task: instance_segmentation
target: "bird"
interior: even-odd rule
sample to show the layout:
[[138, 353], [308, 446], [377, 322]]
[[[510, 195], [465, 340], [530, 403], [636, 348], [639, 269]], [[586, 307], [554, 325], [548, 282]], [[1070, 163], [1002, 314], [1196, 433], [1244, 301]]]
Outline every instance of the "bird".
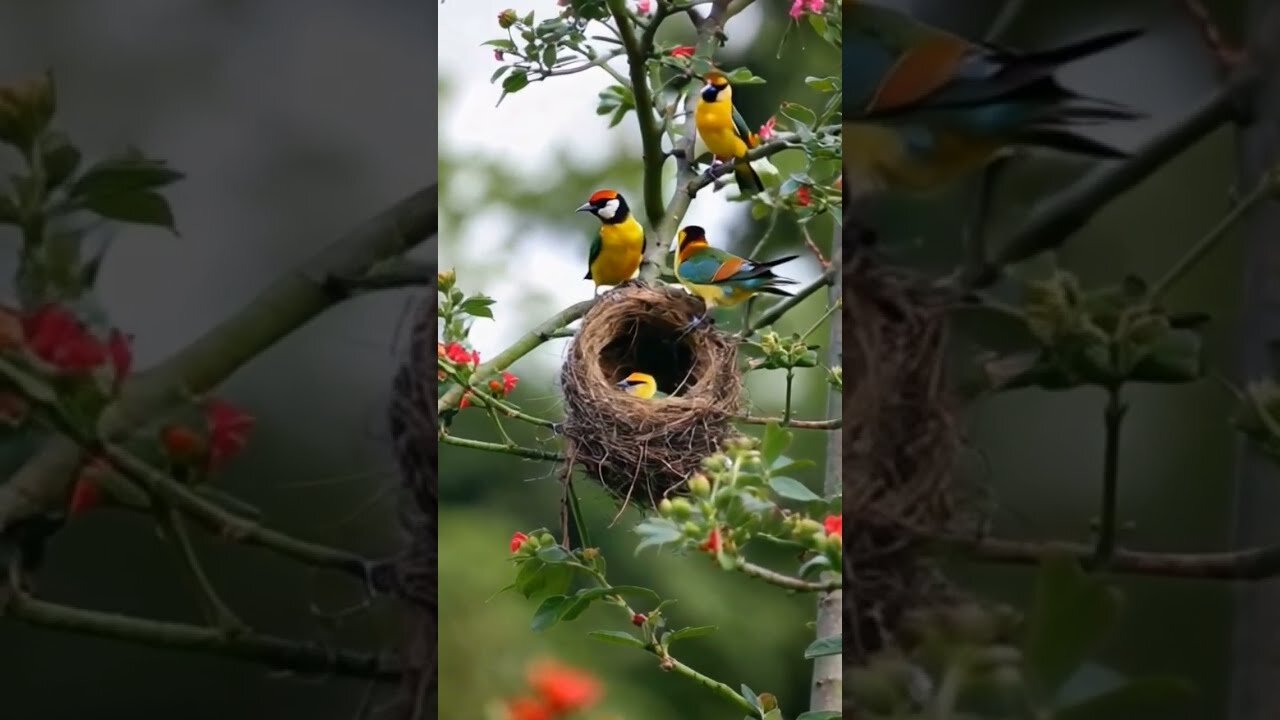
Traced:
[[588, 261], [588, 270], [584, 278], [594, 281], [597, 296], [602, 285], [618, 285], [632, 278], [636, 273], [642, 260], [646, 246], [644, 227], [636, 220], [623, 196], [614, 190], [602, 189], [592, 194], [586, 203], [577, 208], [576, 212], [592, 212], [602, 223], [599, 233], [591, 245]]
[[689, 291], [703, 300], [706, 307], [704, 314], [693, 320], [680, 334], [681, 338], [703, 322], [715, 307], [732, 307], [760, 293], [765, 293], [788, 297], [793, 294], [777, 286], [796, 282], [775, 274], [771, 268], [798, 258], [795, 254], [764, 262], [740, 257], [711, 246], [702, 227], [690, 224], [678, 231], [674, 269], [676, 277]]
[[722, 73], [713, 70], [705, 76], [706, 84], [701, 90], [695, 109], [695, 122], [698, 136], [713, 156], [712, 166], [708, 169], [708, 175], [721, 160], [732, 160], [734, 164], [734, 173], [740, 192], [746, 195], [762, 192], [765, 188], [760, 178], [749, 162], [743, 159], [748, 151], [759, 144], [759, 137], [751, 132], [745, 121], [732, 102], [732, 88], [727, 77]]
[[928, 193], [988, 164], [1005, 148], [1022, 146], [1044, 148], [1100, 159], [1126, 158], [1126, 152], [1078, 133], [1080, 127], [1144, 118], [1145, 114], [1118, 103], [1077, 93], [1063, 86], [1055, 76], [1062, 66], [1128, 42], [1144, 34], [1139, 28], [1107, 32], [1040, 52], [1020, 52], [988, 43], [974, 42], [919, 21], [905, 13], [858, 0], [843, 1], [844, 43], [842, 47], [843, 104], [842, 143], [846, 169], [864, 179], [871, 188]]
[[632, 372], [615, 385], [628, 394], [641, 399], [651, 399], [667, 397], [664, 393], [658, 392], [655, 378], [651, 375], [640, 372]]

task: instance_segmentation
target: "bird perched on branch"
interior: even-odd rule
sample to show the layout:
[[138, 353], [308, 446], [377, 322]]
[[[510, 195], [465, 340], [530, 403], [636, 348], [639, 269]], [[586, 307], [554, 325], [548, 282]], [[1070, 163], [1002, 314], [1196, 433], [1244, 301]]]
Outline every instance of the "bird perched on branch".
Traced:
[[597, 295], [601, 285], [618, 285], [632, 278], [636, 273], [641, 263], [646, 245], [644, 229], [631, 212], [623, 196], [614, 190], [603, 189], [594, 193], [586, 203], [577, 208], [577, 212], [590, 212], [598, 218], [602, 224], [598, 235], [591, 245], [588, 263], [588, 271], [584, 278], [594, 280]]
[[709, 173], [715, 168], [719, 161], [734, 161], [734, 173], [740, 192], [745, 195], [763, 192], [764, 185], [750, 163], [743, 158], [749, 150], [759, 144], [759, 137], [751, 132], [744, 119], [734, 106], [732, 100], [732, 88], [727, 77], [723, 73], [712, 71], [705, 76], [706, 84], [701, 91], [695, 110], [695, 119], [697, 134], [714, 157]]
[[714, 308], [734, 306], [760, 293], [789, 296], [793, 294], [777, 286], [788, 284], [795, 284], [793, 280], [777, 276], [771, 268], [796, 259], [795, 255], [762, 262], [740, 257], [711, 246], [702, 227], [691, 225], [678, 231], [674, 269], [676, 277], [689, 291], [703, 299], [707, 312], [694, 320], [682, 331], [681, 336], [691, 331], [704, 321]]
[[617, 387], [632, 396], [643, 399], [665, 398], [666, 394], [657, 391], [656, 379], [651, 375], [640, 372], [633, 372], [616, 384]]
[[1061, 66], [1136, 39], [1143, 31], [1130, 29], [1101, 34], [1045, 51], [1020, 52], [986, 43], [976, 43], [921, 22], [902, 12], [856, 0], [843, 0], [844, 42], [842, 49], [843, 101], [843, 145], [845, 166], [874, 187], [928, 192], [986, 164], [1002, 149], [1013, 146], [1041, 147], [1096, 158], [1123, 158], [1127, 153], [1077, 132], [1080, 127], [1140, 118], [1144, 115], [1123, 105], [1069, 91], [1055, 77]]

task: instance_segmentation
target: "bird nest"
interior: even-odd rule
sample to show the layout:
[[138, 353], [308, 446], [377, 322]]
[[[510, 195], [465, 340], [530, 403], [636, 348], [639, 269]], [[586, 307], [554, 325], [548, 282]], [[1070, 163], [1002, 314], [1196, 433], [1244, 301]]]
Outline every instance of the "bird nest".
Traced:
[[850, 384], [843, 395], [843, 505], [845, 516], [844, 557], [846, 660], [864, 659], [891, 639], [904, 612], [916, 606], [949, 602], [955, 593], [921, 552], [920, 539], [952, 530], [960, 518], [957, 487], [952, 477], [960, 440], [945, 379], [946, 300], [901, 273], [877, 264], [866, 250], [854, 250], [843, 267], [843, 362]]
[[[635, 498], [657, 503], [698, 468], [702, 459], [718, 451], [722, 442], [733, 432], [731, 418], [739, 409], [742, 378], [737, 363], [737, 345], [722, 334], [704, 326], [680, 339], [680, 331], [705, 310], [700, 300], [680, 290], [635, 283], [610, 291], [586, 315], [569, 350], [561, 375], [566, 415], [563, 429], [570, 461], [585, 470], [623, 503]], [[633, 371], [651, 374], [667, 398], [643, 399], [627, 395], [615, 385]]]

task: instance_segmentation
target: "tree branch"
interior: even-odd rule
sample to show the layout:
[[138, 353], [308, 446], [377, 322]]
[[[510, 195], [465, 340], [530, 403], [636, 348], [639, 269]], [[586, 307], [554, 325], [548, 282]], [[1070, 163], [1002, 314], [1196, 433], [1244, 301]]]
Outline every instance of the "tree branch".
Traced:
[[1127, 409], [1121, 398], [1121, 385], [1115, 384], [1106, 389], [1107, 401], [1104, 413], [1105, 434], [1103, 480], [1097, 540], [1090, 566], [1095, 569], [1105, 568], [1115, 551], [1118, 519], [1117, 515], [1119, 455], [1122, 425]]
[[740, 571], [747, 575], [761, 580], [769, 584], [790, 590], [801, 592], [829, 592], [841, 587], [841, 582], [839, 578], [825, 582], [812, 582], [791, 576], [745, 561], [739, 567]]
[[[785, 427], [800, 429], [825, 430], [839, 430], [842, 426], [842, 418], [835, 418], [826, 420], [791, 420], [785, 424]], [[734, 416], [734, 420], [745, 424], [758, 425], [767, 425], [771, 423], [782, 425], [782, 418], [771, 417], [746, 416]]]
[[943, 285], [957, 285], [963, 290], [987, 288], [998, 280], [1005, 267], [1058, 247], [1090, 220], [1098, 210], [1142, 181], [1190, 146], [1230, 120], [1237, 114], [1239, 101], [1254, 83], [1255, 74], [1246, 64], [1221, 88], [1180, 121], [1158, 134], [1143, 147], [1124, 161], [1100, 165], [1069, 188], [1045, 201], [1022, 227], [1009, 238], [991, 261], [980, 269], [967, 271], [943, 281]]
[[398, 681], [400, 674], [399, 664], [394, 657], [370, 653], [360, 653], [306, 644], [274, 636], [258, 634], [228, 635], [218, 629], [171, 622], [157, 621], [72, 607], [40, 600], [11, 588], [12, 593], [0, 614], [32, 625], [55, 630], [182, 651], [219, 655], [301, 673], [330, 674], [371, 679], [388, 683]]
[[509, 444], [495, 443], [459, 437], [442, 432], [439, 437], [442, 442], [456, 446], [485, 451], [512, 455], [528, 459], [558, 462], [563, 462], [567, 459], [559, 453]]
[[333, 291], [348, 296], [364, 292], [433, 286], [437, 279], [437, 264], [433, 261], [422, 261], [403, 258], [394, 258], [380, 264], [361, 275], [350, 277], [331, 276], [328, 281]]
[[810, 295], [819, 290], [835, 282], [838, 277], [840, 269], [839, 263], [833, 258], [827, 270], [809, 284], [796, 291], [794, 295], [773, 305], [757, 317], [746, 327], [741, 330], [738, 335], [742, 338], [749, 337], [756, 329], [769, 325], [796, 306]]
[[[632, 20], [624, 0], [606, 0], [614, 19], [627, 56], [630, 82], [635, 101], [635, 108], [640, 130], [644, 165], [643, 200], [646, 217], [650, 227], [654, 227], [662, 216], [662, 170], [666, 157], [661, 146], [662, 133], [654, 112], [654, 105], [647, 77], [647, 61], [652, 49], [652, 36], [647, 30], [644, 37], [650, 41], [647, 46], [636, 37]], [[655, 17], [652, 29], [655, 33], [659, 18]]]
[[[246, 307], [161, 364], [128, 380], [121, 396], [100, 417], [99, 436], [110, 441], [123, 437], [159, 412], [218, 385], [252, 358], [342, 299], [326, 288], [331, 277], [358, 277], [379, 262], [398, 255], [435, 235], [437, 224], [437, 187], [433, 185], [419, 190], [345, 235], [276, 281]], [[0, 489], [0, 531], [20, 520], [59, 506], [64, 500], [80, 458], [79, 446], [65, 437], [51, 437]]]
[[[570, 323], [582, 317], [596, 302], [595, 298], [570, 305], [535, 327], [489, 361], [478, 366], [473, 373], [472, 378], [473, 383], [480, 382], [505, 369], [540, 345], [553, 337], [555, 333]], [[438, 400], [437, 412], [442, 413], [457, 406], [466, 389], [456, 384]]]

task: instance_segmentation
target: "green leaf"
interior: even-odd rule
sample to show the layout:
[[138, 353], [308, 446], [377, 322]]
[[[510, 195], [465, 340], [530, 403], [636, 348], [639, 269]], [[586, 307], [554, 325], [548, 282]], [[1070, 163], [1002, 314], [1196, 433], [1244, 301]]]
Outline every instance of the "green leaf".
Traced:
[[708, 635], [717, 630], [717, 626], [695, 626], [684, 628], [670, 632], [664, 638], [664, 642], [668, 645], [678, 640], [683, 640]]
[[764, 78], [754, 75], [748, 68], [742, 67], [727, 73], [726, 78], [735, 86], [745, 85], [762, 84], [767, 82]]
[[609, 643], [644, 649], [646, 646], [642, 640], [629, 633], [622, 631], [602, 631], [598, 630], [589, 632], [587, 636], [594, 639]]
[[502, 81], [502, 88], [505, 94], [512, 94], [517, 92], [524, 88], [529, 84], [529, 79], [525, 70], [517, 69]]
[[805, 659], [813, 659], [819, 657], [834, 655], [838, 655], [842, 653], [842, 635], [834, 635], [817, 639], [810, 644], [804, 652]]
[[489, 308], [495, 303], [494, 299], [482, 295], [478, 295], [466, 299], [458, 309], [462, 312], [476, 317], [493, 318], [492, 310]]
[[636, 548], [636, 555], [648, 546], [656, 546], [679, 541], [683, 536], [682, 532], [671, 520], [652, 518], [639, 523], [634, 530], [643, 538]]
[[106, 193], [89, 195], [82, 200], [86, 208], [106, 218], [131, 223], [159, 226], [177, 234], [174, 216], [167, 200], [157, 193], [149, 191], [136, 191], [125, 193]]
[[575, 597], [590, 600], [594, 600], [614, 595], [625, 597], [642, 597], [656, 603], [660, 601], [660, 596], [653, 590], [645, 587], [628, 585], [586, 588], [577, 592]]
[[795, 720], [834, 720], [842, 717], [841, 711], [821, 710], [819, 711], [807, 711], [797, 716]]
[[120, 155], [102, 160], [89, 167], [67, 190], [71, 198], [100, 198], [121, 195], [136, 195], [138, 191], [153, 190], [169, 185], [183, 178], [183, 174], [169, 167], [164, 161], [146, 158], [136, 150], [130, 150]]
[[1166, 334], [1131, 371], [1129, 379], [1138, 382], [1173, 384], [1191, 382], [1204, 376], [1204, 365], [1202, 341], [1200, 334], [1192, 330], [1173, 330]]
[[825, 570], [831, 570], [831, 560], [825, 555], [818, 555], [803, 563], [798, 571], [798, 575], [802, 578], [806, 578]]
[[757, 709], [761, 709], [761, 706], [759, 698], [755, 692], [750, 687], [745, 684], [741, 684], [740, 693], [747, 702]]
[[805, 78], [805, 83], [811, 88], [819, 92], [826, 93], [834, 92], [840, 89], [842, 79], [838, 76], [818, 77], [810, 76]]
[[528, 599], [536, 599], [544, 596], [564, 593], [572, 579], [573, 569], [565, 565], [547, 564], [536, 558], [531, 558], [521, 563], [515, 582], [515, 589]]
[[775, 708], [763, 714], [761, 720], [785, 720], [783, 715], [780, 709]]
[[773, 466], [790, 444], [792, 439], [792, 433], [783, 429], [776, 423], [771, 422], [765, 426], [760, 449], [763, 462], [768, 466]]
[[46, 178], [46, 189], [52, 189], [60, 186], [74, 174], [81, 161], [81, 153], [69, 140], [65, 134], [60, 132], [49, 132], [43, 137], [41, 154]]
[[560, 617], [560, 621], [565, 622], [572, 621], [582, 614], [591, 604], [590, 600], [575, 596], [571, 602], [567, 603]]
[[1028, 618], [1024, 649], [1030, 676], [1042, 696], [1051, 697], [1098, 647], [1117, 619], [1120, 600], [1117, 592], [1084, 572], [1073, 557], [1062, 555], [1045, 557], [1040, 569], [1033, 606]]
[[572, 555], [562, 547], [558, 545], [552, 545], [546, 547], [540, 548], [537, 553], [537, 558], [548, 564], [557, 564], [567, 562], [574, 559]]
[[770, 474], [777, 475], [787, 475], [792, 473], [797, 470], [813, 467], [817, 464], [813, 461], [807, 459], [795, 460], [783, 454], [777, 458], [769, 468]]
[[489, 46], [505, 52], [514, 52], [518, 49], [515, 43], [508, 39], [494, 39], [482, 43], [482, 46]]
[[544, 599], [535, 612], [531, 622], [531, 629], [535, 632], [543, 631], [558, 622], [566, 607], [566, 602], [570, 599], [564, 595], [554, 595]]
[[797, 480], [787, 477], [771, 477], [769, 484], [775, 493], [784, 498], [805, 502], [821, 501], [823, 499]]
[[1054, 720], [1090, 720], [1103, 717], [1159, 717], [1164, 713], [1184, 705], [1194, 692], [1194, 688], [1187, 682], [1174, 678], [1151, 677], [1132, 680], [1119, 687], [1099, 694], [1087, 700], [1058, 709], [1053, 715]]

